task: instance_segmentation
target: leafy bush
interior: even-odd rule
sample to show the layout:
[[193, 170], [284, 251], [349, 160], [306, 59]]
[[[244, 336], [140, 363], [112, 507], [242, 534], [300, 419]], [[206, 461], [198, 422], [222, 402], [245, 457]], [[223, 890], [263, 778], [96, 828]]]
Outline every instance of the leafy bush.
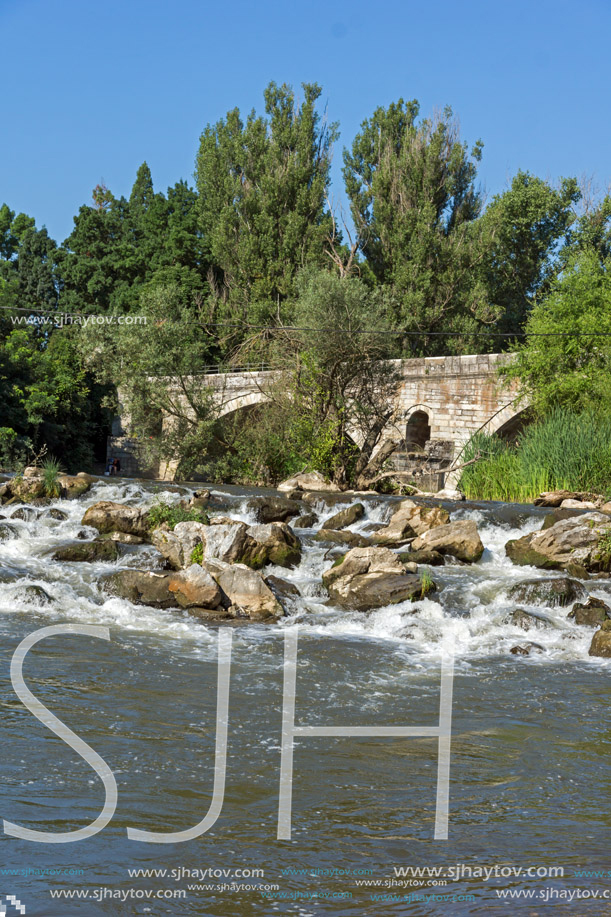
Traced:
[[10, 427], [0, 427], [0, 468], [9, 471], [17, 471], [25, 466], [27, 460], [27, 456], [32, 446], [31, 439], [20, 435]]
[[190, 559], [192, 564], [202, 564], [203, 560], [203, 545], [204, 544], [200, 543], [195, 546], [191, 553]]
[[464, 449], [463, 458], [465, 462], [480, 454], [479, 462], [464, 469], [458, 485], [468, 498], [524, 502], [531, 502], [540, 492], [561, 489], [609, 494], [611, 490], [611, 415], [590, 410], [578, 413], [557, 407], [543, 420], [524, 429], [515, 445], [508, 443], [495, 435], [475, 434]]
[[181, 505], [173, 505], [157, 499], [153, 503], [149, 511], [148, 520], [149, 528], [152, 530], [159, 527], [165, 523], [172, 529], [180, 522], [199, 522], [205, 524], [209, 524], [209, 516], [204, 512], [197, 509], [187, 509]]

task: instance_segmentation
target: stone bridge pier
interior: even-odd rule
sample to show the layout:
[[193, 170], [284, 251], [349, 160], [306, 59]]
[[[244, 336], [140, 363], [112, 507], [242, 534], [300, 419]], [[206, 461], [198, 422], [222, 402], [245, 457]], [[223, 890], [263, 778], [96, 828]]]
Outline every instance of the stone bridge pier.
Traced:
[[[472, 434], [480, 430], [509, 436], [520, 427], [526, 405], [518, 404], [516, 387], [503, 381], [498, 372], [501, 366], [512, 360], [512, 354], [477, 355], [417, 358], [393, 362], [400, 376], [391, 419], [383, 433], [378, 449], [388, 439], [400, 444], [391, 461], [397, 471], [403, 472], [406, 480], [411, 476], [417, 486], [432, 490], [455, 485], [457, 476], [448, 470], [460, 462], [460, 452]], [[211, 390], [217, 403], [219, 418], [264, 403], [268, 397], [266, 391], [277, 376], [274, 371], [242, 371], [197, 376], [199, 381]], [[122, 420], [122, 436], [109, 437], [109, 452], [121, 449], [137, 454], [137, 444], [129, 436], [128, 421]], [[177, 462], [171, 462], [156, 470], [162, 480], [173, 480], [177, 471]], [[127, 464], [137, 472], [137, 457]]]

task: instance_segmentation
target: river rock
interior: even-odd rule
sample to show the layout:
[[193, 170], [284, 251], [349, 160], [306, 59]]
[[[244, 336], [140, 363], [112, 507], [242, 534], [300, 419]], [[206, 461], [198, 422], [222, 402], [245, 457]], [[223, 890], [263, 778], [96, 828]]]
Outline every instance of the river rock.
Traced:
[[38, 605], [46, 606], [52, 603], [53, 599], [43, 587], [37, 585], [30, 584], [20, 586], [14, 591], [12, 598], [16, 601], [25, 601], [32, 602]]
[[590, 596], [586, 604], [576, 603], [569, 613], [568, 617], [575, 620], [575, 624], [594, 627], [599, 625], [611, 617], [611, 609], [603, 600]]
[[318, 522], [318, 516], [314, 513], [307, 513], [293, 520], [291, 524], [293, 528], [313, 528]]
[[560, 505], [560, 508], [565, 509], [589, 509], [594, 510], [598, 509], [598, 503], [590, 501], [584, 501], [572, 499], [564, 499]]
[[533, 502], [535, 506], [552, 507], [560, 507], [563, 501], [569, 499], [574, 500], [578, 499], [578, 493], [565, 490], [558, 490], [560, 491], [542, 492]]
[[548, 607], [564, 607], [587, 596], [587, 592], [580, 582], [566, 577], [558, 577], [556, 578], [545, 578], [529, 580], [515, 584], [509, 591], [508, 595], [510, 599], [528, 604], [542, 605]]
[[254, 498], [248, 502], [248, 507], [255, 512], [255, 516], [258, 523], [266, 524], [274, 522], [284, 522], [290, 517], [299, 515], [302, 509], [299, 503], [282, 496], [266, 496]]
[[119, 551], [116, 543], [109, 539], [97, 539], [93, 541], [84, 542], [82, 541], [77, 544], [68, 545], [61, 547], [54, 552], [52, 556], [52, 560], [66, 562], [111, 562], [116, 560], [119, 555]]
[[444, 557], [439, 551], [433, 550], [426, 550], [413, 550], [399, 553], [399, 557], [404, 564], [410, 563], [427, 565], [432, 566], [442, 566], [446, 563]]
[[105, 593], [125, 599], [133, 603], [163, 608], [167, 608], [176, 605], [176, 598], [169, 590], [168, 585], [171, 574], [134, 570], [120, 570], [100, 580], [100, 586]]
[[208, 571], [198, 564], [192, 564], [187, 569], [168, 575], [167, 587], [171, 595], [173, 595], [177, 604], [184, 608], [197, 607], [209, 609], [216, 609], [221, 603], [223, 597], [220, 587]]
[[283, 578], [274, 575], [270, 575], [263, 578], [265, 582], [276, 596], [280, 599], [300, 596], [300, 591], [296, 585]]
[[608, 570], [611, 565], [611, 554], [598, 544], [611, 534], [611, 521], [608, 516], [598, 512], [591, 512], [558, 521], [549, 528], [507, 542], [505, 549], [513, 563], [551, 569], [566, 569], [568, 564], [575, 563], [582, 566], [589, 572], [601, 570]]
[[64, 521], [68, 519], [68, 514], [65, 512], [56, 508], [50, 508], [43, 513], [43, 516], [52, 518], [58, 521]]
[[17, 529], [9, 523], [0, 523], [0, 543], [15, 539], [19, 537], [19, 533]]
[[314, 536], [314, 540], [318, 541], [342, 544], [346, 544], [352, 547], [365, 547], [371, 544], [371, 540], [363, 535], [357, 533], [346, 531], [336, 531], [323, 528]]
[[37, 511], [33, 508], [29, 506], [23, 506], [18, 509], [11, 514], [11, 519], [17, 519], [23, 521], [32, 521], [37, 518]]
[[339, 492], [340, 488], [335, 484], [327, 480], [323, 475], [315, 471], [313, 472], [302, 472], [295, 475], [279, 484], [277, 488], [280, 492], [299, 491]]
[[148, 511], [141, 507], [134, 507], [108, 501], [100, 501], [87, 509], [80, 523], [94, 527], [103, 534], [115, 531], [144, 537], [148, 537]]
[[[46, 496], [46, 491], [41, 469], [30, 469], [26, 468], [22, 477], [15, 477], [9, 482], [10, 494], [12, 498], [27, 502], [33, 499]], [[28, 475], [25, 473], [29, 471], [36, 472]]]
[[[246, 533], [257, 542], [264, 550], [264, 555], [257, 555], [265, 558], [262, 563], [270, 563], [289, 568], [296, 566], [301, 560], [301, 542], [286, 523], [272, 523], [249, 526]], [[264, 565], [250, 563], [246, 560], [247, 565], [255, 567]]]
[[230, 612], [237, 617], [246, 617], [256, 621], [275, 619], [284, 615], [284, 609], [269, 587], [258, 572], [242, 564], [227, 564], [220, 562], [210, 562], [207, 567], [212, 576], [231, 603]]
[[372, 536], [372, 542], [381, 545], [399, 547], [432, 529], [438, 526], [445, 525], [449, 522], [450, 514], [440, 506], [426, 507], [407, 499], [401, 502], [393, 514], [387, 526], [380, 529]]
[[532, 653], [541, 653], [545, 652], [545, 648], [540, 644], [532, 642], [527, 642], [529, 643], [514, 646], [510, 649], [510, 653], [514, 655], [528, 656]]
[[518, 627], [525, 631], [529, 631], [533, 628], [540, 629], [546, 627], [548, 623], [535, 615], [522, 609], [519, 608], [512, 611], [507, 620], [507, 623]]
[[355, 523], [363, 517], [365, 509], [362, 503], [356, 503], [341, 510], [327, 519], [324, 524], [325, 529], [336, 530], [342, 529]]
[[139, 545], [144, 543], [144, 539], [140, 536], [133, 535], [121, 532], [112, 532], [109, 537], [113, 541], [120, 544], [129, 545]]
[[70, 499], [76, 499], [90, 490], [91, 486], [95, 482], [95, 478], [82, 472], [75, 475], [59, 475], [57, 480], [61, 490], [61, 496]]
[[419, 599], [422, 595], [422, 581], [419, 576], [407, 574], [398, 556], [385, 547], [371, 547], [351, 549], [343, 559], [323, 574], [323, 582], [333, 602], [343, 607], [362, 611], [397, 603], [410, 599]]
[[476, 524], [473, 520], [463, 520], [436, 526], [417, 538], [412, 544], [413, 550], [434, 550], [442, 554], [450, 554], [467, 563], [477, 562], [482, 556], [484, 547], [478, 532]]
[[611, 619], [603, 622], [601, 626], [594, 635], [589, 650], [589, 655], [606, 658], [611, 658]]

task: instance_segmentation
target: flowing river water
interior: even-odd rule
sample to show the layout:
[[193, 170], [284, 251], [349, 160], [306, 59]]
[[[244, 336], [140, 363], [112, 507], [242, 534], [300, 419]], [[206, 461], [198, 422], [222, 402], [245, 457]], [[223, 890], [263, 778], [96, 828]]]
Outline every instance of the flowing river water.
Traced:
[[[155, 489], [150, 483], [107, 480], [79, 500], [54, 503], [68, 518], [54, 519], [47, 509], [0, 508], [17, 536], [0, 544], [0, 627], [2, 631], [2, 819], [47, 833], [72, 831], [95, 820], [104, 805], [104, 786], [88, 764], [33, 716], [16, 696], [10, 677], [11, 656], [25, 636], [50, 625], [91, 624], [110, 628], [110, 641], [79, 635], [50, 636], [28, 652], [23, 677], [33, 694], [101, 756], [115, 774], [119, 797], [113, 820], [97, 835], [75, 843], [43, 844], [2, 834], [1, 894], [16, 896], [30, 915], [276, 915], [417, 915], [542, 914], [611, 915], [611, 888], [609, 784], [609, 661], [587, 655], [594, 629], [573, 624], [566, 608], [533, 606], [543, 625], [527, 635], [507, 619], [516, 606], [507, 595], [512, 584], [544, 574], [511, 564], [503, 551], [507, 540], [541, 527], [544, 511], [519, 505], [443, 503], [455, 519], [475, 518], [486, 550], [476, 565], [447, 564], [431, 571], [439, 590], [426, 599], [360, 613], [329, 607], [321, 581], [329, 545], [312, 541], [314, 531], [302, 531], [304, 557], [296, 570], [266, 569], [298, 585], [302, 597], [287, 600], [287, 616], [276, 624], [233, 627], [226, 784], [221, 813], [210, 831], [186, 843], [150, 844], [127, 839], [127, 828], [164, 832], [184, 830], [202, 820], [210, 805], [214, 775], [218, 626], [205, 625], [182, 611], [137, 606], [102, 593], [97, 580], [120, 566], [152, 569], [156, 555], [152, 547], [125, 547], [116, 563], [60, 563], [50, 560], [55, 547], [97, 532], [80, 525], [85, 508], [102, 498], [138, 506], [153, 501]], [[439, 718], [440, 664], [443, 649], [453, 645], [455, 657], [448, 839], [434, 840], [438, 740], [428, 737], [299, 737], [295, 741], [291, 840], [277, 840], [285, 631], [299, 627], [295, 722], [315, 726], [436, 726]], [[233, 517], [251, 521], [246, 499], [259, 491], [219, 487]], [[352, 530], [389, 519], [392, 499], [365, 496], [366, 515]], [[611, 603], [611, 580], [593, 579], [582, 584], [588, 592]], [[533, 639], [543, 649], [528, 656], [511, 655], [510, 649]], [[441, 871], [439, 877], [416, 878], [411, 868]], [[321, 502], [317, 509], [322, 520], [337, 510]], [[507, 900], [497, 894], [502, 890], [532, 894]], [[159, 875], [133, 875], [133, 870], [160, 870]], [[163, 497], [173, 502], [181, 496], [171, 488]], [[80, 897], [57, 897], [62, 890], [82, 893]]]

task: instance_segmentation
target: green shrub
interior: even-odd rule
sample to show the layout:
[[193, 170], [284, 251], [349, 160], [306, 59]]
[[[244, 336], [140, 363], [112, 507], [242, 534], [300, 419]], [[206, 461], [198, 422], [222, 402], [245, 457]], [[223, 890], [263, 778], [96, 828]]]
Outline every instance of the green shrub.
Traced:
[[467, 461], [479, 454], [481, 458], [476, 463], [464, 469], [458, 486], [468, 498], [498, 500], [513, 502], [530, 502], [542, 492], [562, 489], [607, 494], [611, 493], [611, 415], [590, 410], [578, 414], [558, 407], [544, 419], [524, 429], [515, 444], [509, 444], [496, 435], [475, 434], [464, 449], [462, 460]]
[[203, 544], [199, 542], [194, 548], [191, 553], [190, 559], [192, 564], [202, 564], [203, 560]]
[[59, 475], [62, 473], [62, 467], [58, 460], [51, 456], [45, 459], [42, 464], [44, 489], [47, 497], [55, 498], [60, 496], [61, 492], [61, 487], [58, 480]]
[[198, 509], [187, 509], [179, 504], [177, 505], [172, 505], [156, 499], [153, 503], [149, 511], [148, 520], [149, 528], [152, 530], [159, 527], [165, 523], [172, 529], [180, 522], [199, 522], [205, 524], [209, 524], [209, 518], [206, 513]]

